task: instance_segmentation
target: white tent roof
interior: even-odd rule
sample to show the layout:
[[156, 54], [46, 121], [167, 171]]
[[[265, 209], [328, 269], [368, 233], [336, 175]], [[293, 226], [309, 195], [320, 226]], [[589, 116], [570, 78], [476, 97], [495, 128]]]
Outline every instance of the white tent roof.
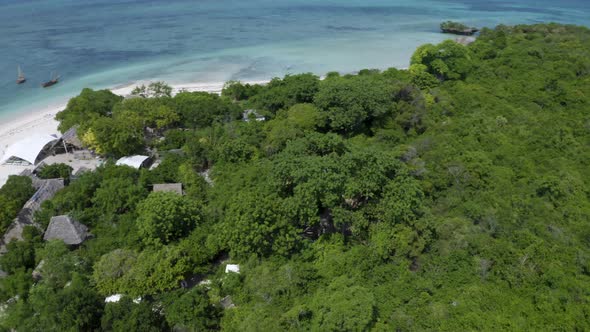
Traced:
[[116, 165], [124, 165], [139, 169], [145, 161], [150, 157], [146, 156], [140, 155], [135, 155], [133, 156], [129, 156], [121, 158], [116, 162]]
[[240, 268], [238, 264], [227, 264], [225, 269], [225, 273], [233, 272], [236, 273], [240, 273]]
[[[105, 303], [118, 303], [124, 295], [122, 294], [115, 294], [105, 298]], [[136, 297], [138, 298], [133, 299], [133, 302], [137, 304], [139, 304], [140, 303], [142, 299], [141, 297]]]
[[115, 303], [119, 302], [122, 296], [122, 294], [116, 294], [109, 296], [105, 298], [105, 303]]
[[16, 157], [26, 161], [34, 165], [37, 157], [42, 151], [45, 146], [49, 143], [53, 141], [57, 140], [57, 138], [51, 135], [44, 135], [36, 134], [15, 143], [9, 146], [4, 152], [4, 153], [0, 159], [0, 164], [2, 164], [9, 160], [12, 157]]

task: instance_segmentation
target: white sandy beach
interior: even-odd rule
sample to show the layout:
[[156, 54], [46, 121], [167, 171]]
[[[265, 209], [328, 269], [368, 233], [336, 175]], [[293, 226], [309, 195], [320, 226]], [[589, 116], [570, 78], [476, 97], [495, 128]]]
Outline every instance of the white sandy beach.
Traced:
[[[54, 118], [57, 113], [65, 108], [66, 104], [61, 104], [40, 109], [32, 110], [14, 119], [0, 123], [0, 157], [2, 157], [7, 147], [33, 134], [60, 135], [57, 129], [58, 123]], [[201, 91], [213, 93], [221, 93], [224, 82], [216, 83], [192, 83], [172, 85], [173, 90], [173, 94], [183, 91]], [[9, 176], [17, 174], [26, 169], [32, 169], [33, 166], [0, 165], [0, 187], [4, 184]], [[114, 93], [123, 96], [129, 95], [136, 86], [150, 83], [148, 80], [115, 87], [110, 90]], [[269, 81], [253, 81], [246, 83], [255, 84], [263, 84]]]

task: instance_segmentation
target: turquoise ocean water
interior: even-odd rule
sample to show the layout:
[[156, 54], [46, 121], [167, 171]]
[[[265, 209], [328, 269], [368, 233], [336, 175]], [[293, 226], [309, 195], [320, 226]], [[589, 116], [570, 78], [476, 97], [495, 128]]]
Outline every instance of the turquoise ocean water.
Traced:
[[[557, 22], [590, 25], [590, 0], [522, 0], [518, 1], [490, 0], [264, 0], [235, 1], [231, 0], [175, 0], [159, 1], [135, 0], [1, 0], [0, 8], [0, 118], [6, 118], [36, 109], [60, 103], [77, 94], [83, 87], [100, 88], [114, 87], [140, 80], [159, 79], [174, 83], [199, 83], [237, 80], [261, 80], [290, 73], [311, 72], [321, 74], [331, 71], [351, 72], [363, 68], [407, 67], [410, 55], [419, 44], [441, 41], [449, 36], [438, 33], [438, 24], [444, 20], [458, 20], [474, 26], [494, 26], [501, 23], [508, 24], [546, 22]], [[52, 70], [61, 74], [61, 83], [51, 88], [42, 90], [40, 83], [48, 79]], [[28, 78], [27, 84], [15, 85], [17, 63], [21, 65]]]

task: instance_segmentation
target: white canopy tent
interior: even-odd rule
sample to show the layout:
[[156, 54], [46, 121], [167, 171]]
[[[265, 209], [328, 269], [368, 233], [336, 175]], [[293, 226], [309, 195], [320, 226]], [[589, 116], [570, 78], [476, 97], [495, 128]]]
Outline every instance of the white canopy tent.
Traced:
[[145, 161], [150, 157], [146, 156], [140, 155], [135, 155], [133, 156], [129, 156], [121, 158], [116, 162], [116, 165], [124, 165], [132, 167], [138, 169], [143, 166]]
[[0, 164], [4, 164], [13, 157], [26, 161], [34, 165], [37, 158], [44, 149], [46, 145], [58, 139], [57, 137], [50, 135], [44, 135], [36, 134], [10, 145], [4, 152], [4, 153], [0, 159]]

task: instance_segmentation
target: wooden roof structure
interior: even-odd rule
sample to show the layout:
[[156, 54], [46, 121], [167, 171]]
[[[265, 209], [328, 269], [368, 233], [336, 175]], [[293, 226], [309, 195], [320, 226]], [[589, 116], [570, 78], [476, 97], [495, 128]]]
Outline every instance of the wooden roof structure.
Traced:
[[68, 245], [79, 245], [89, 237], [88, 227], [71, 218], [69, 215], [63, 215], [59, 216], [51, 217], [50, 223], [44, 235], [44, 240], [47, 241], [56, 239], [61, 240]]
[[71, 145], [77, 148], [81, 148], [83, 147], [83, 143], [82, 142], [78, 136], [77, 132], [78, 126], [73, 126], [73, 127], [69, 129], [62, 135], [62, 139], [64, 143]]
[[10, 241], [15, 240], [19, 241], [23, 239], [22, 235], [23, 231], [26, 226], [32, 226], [39, 227], [39, 225], [34, 222], [34, 214], [41, 208], [41, 204], [45, 201], [52, 198], [56, 193], [64, 187], [64, 179], [50, 179], [48, 180], [37, 180], [33, 183], [38, 189], [35, 193], [25, 204], [17, 216], [7, 230], [0, 241], [0, 254], [3, 254], [7, 252], [6, 246]]
[[167, 183], [165, 184], [154, 184], [153, 187], [153, 192], [171, 192], [175, 193], [179, 195], [184, 195], [182, 185], [181, 183]]

